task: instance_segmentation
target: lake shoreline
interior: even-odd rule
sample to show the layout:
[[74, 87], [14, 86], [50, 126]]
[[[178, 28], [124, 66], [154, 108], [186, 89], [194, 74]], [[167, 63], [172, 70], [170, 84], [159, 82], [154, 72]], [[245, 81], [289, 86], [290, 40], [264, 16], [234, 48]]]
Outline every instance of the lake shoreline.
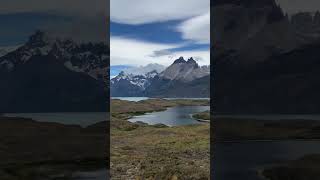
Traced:
[[129, 118], [128, 121], [133, 122], [144, 122], [150, 125], [159, 124], [163, 124], [171, 127], [176, 126], [180, 126], [187, 125], [203, 123], [201, 121], [191, 115], [197, 114], [198, 112], [202, 112], [210, 108], [208, 107], [210, 106], [191, 106], [187, 105], [183, 106], [177, 105], [179, 106], [167, 107], [166, 109], [159, 111], [155, 111], [142, 114], [135, 115]]
[[59, 112], [53, 113], [49, 112], [47, 113], [6, 113], [2, 115], [3, 117], [14, 118], [26, 118], [34, 120], [38, 122], [53, 122], [68, 125], [79, 125], [83, 127], [87, 127], [96, 123], [109, 120], [109, 113], [107, 112]]
[[[290, 159], [316, 152], [320, 149], [318, 143], [320, 140], [320, 136], [317, 129], [320, 127], [320, 121], [314, 120], [299, 120], [295, 119], [275, 120], [268, 120], [240, 118], [215, 117], [213, 123], [215, 127], [215, 138], [216, 148], [220, 149], [218, 153], [216, 150], [216, 156], [228, 159], [231, 155], [235, 160], [232, 159], [226, 160], [229, 164], [236, 164], [241, 160], [246, 162], [242, 164], [245, 172], [251, 172], [250, 177], [256, 179], [257, 178], [254, 174], [258, 175], [261, 179], [274, 180], [287, 180], [286, 178], [282, 178], [283, 172], [277, 169], [282, 167], [283, 162], [291, 163]], [[237, 165], [233, 167], [225, 167], [225, 171], [232, 173], [237, 171]], [[245, 179], [248, 174], [243, 173], [238, 179]], [[287, 174], [293, 174], [295, 173], [290, 171], [291, 166], [289, 164]], [[269, 176], [265, 176], [265, 171], [269, 170]], [[228, 146], [238, 150], [236, 151], [230, 150]], [[282, 152], [292, 152], [290, 156]], [[273, 158], [273, 159], [268, 158], [271, 153]], [[250, 153], [248, 156], [242, 153]], [[298, 171], [303, 172], [303, 168]], [[225, 179], [229, 180], [230, 178], [226, 177]], [[255, 173], [252, 172], [254, 168]], [[222, 174], [220, 178], [224, 177]]]
[[210, 152], [209, 148], [210, 140], [210, 129], [209, 124], [200, 124], [176, 126], [171, 127], [157, 124], [153, 125], [149, 125], [144, 123], [133, 123], [127, 120], [133, 115], [142, 115], [151, 112], [165, 111], [167, 108], [179, 106], [188, 106], [209, 105], [209, 101], [173, 100], [150, 99], [138, 102], [132, 102], [120, 100], [112, 100], [111, 103], [111, 157], [111, 177], [116, 179], [153, 178], [163, 179], [180, 178], [208, 179], [210, 174]]

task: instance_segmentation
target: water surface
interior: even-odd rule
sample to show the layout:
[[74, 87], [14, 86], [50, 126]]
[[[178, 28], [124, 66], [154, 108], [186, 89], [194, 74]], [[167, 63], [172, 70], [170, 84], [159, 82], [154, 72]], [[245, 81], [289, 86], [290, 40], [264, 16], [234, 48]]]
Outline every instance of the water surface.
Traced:
[[247, 119], [264, 120], [320, 120], [320, 115], [318, 114], [267, 114], [265, 115], [214, 115], [214, 117], [221, 118], [230, 118], [243, 119]]
[[311, 154], [320, 153], [320, 141], [301, 141], [293, 140], [291, 141], [281, 141], [249, 142], [227, 143], [219, 143], [215, 144], [213, 165], [213, 169], [216, 171], [213, 174], [213, 179], [230, 180], [264, 180], [257, 175], [257, 170], [274, 165], [278, 163], [284, 162], [288, 160], [294, 160], [300, 158], [305, 155]]
[[81, 171], [73, 173], [73, 178], [71, 179], [76, 180], [103, 180], [110, 179], [106, 176], [108, 176], [107, 170], [103, 169], [102, 170], [92, 171]]
[[60, 113], [12, 113], [4, 114], [4, 116], [11, 117], [19, 117], [30, 118], [36, 121], [43, 122], [54, 122], [64, 124], [80, 125], [80, 126], [84, 127], [100, 122], [105, 121], [109, 119], [109, 113], [105, 112], [62, 112]]
[[[159, 98], [143, 97], [110, 97], [113, 99], [118, 99], [123, 100], [132, 101], [136, 102], [149, 99], [159, 99]], [[210, 98], [162, 98], [160, 99], [175, 100], [180, 99], [195, 100], [210, 100]]]
[[128, 120], [131, 122], [135, 122], [139, 121], [147, 123], [152, 125], [157, 124], [164, 124], [170, 126], [175, 126], [193, 124], [197, 124], [202, 123], [192, 118], [192, 114], [210, 110], [210, 106], [177, 106], [175, 107], [171, 107], [164, 111], [148, 113], [144, 115], [139, 116], [135, 116], [132, 118]]
[[111, 99], [118, 99], [122, 100], [131, 101], [138, 102], [138, 101], [150, 99], [149, 97], [111, 97]]

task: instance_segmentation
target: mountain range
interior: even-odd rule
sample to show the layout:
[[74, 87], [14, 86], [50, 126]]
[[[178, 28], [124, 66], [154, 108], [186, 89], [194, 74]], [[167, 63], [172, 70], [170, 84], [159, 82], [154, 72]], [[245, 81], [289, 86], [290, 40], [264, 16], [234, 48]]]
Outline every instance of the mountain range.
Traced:
[[287, 15], [277, 3], [273, 0], [265, 0], [261, 1], [249, 0], [242, 1], [232, 0], [227, 1], [217, 1], [213, 6], [213, 15], [215, 23], [215, 27], [212, 32], [213, 41], [212, 48], [215, 52], [212, 54], [213, 64], [215, 70], [213, 98], [214, 111], [218, 113], [254, 114], [259, 113], [271, 113], [275, 114], [284, 113], [296, 114], [303, 113], [319, 113], [320, 97], [318, 93], [320, 86], [317, 79], [319, 77], [320, 63], [320, 54], [317, 52], [320, 47], [320, 12], [300, 12], [295, 14]]
[[144, 68], [140, 67], [140, 69], [148, 69], [148, 71], [140, 71], [144, 73], [137, 74], [138, 71], [123, 71], [117, 76], [111, 79], [110, 86], [111, 92], [111, 96], [118, 97], [137, 97], [141, 96], [154, 97], [209, 97], [210, 87], [210, 66], [199, 66], [195, 60], [191, 58], [186, 61], [183, 57], [178, 58], [169, 67], [163, 68], [159, 68], [159, 65], [148, 65]]
[[0, 92], [0, 108], [1, 112], [39, 112], [102, 111], [106, 111], [108, 98], [109, 60], [109, 49], [107, 45], [101, 42], [94, 42], [80, 43], [76, 42], [71, 39], [62, 39], [51, 36], [47, 33], [42, 31], [38, 31], [29, 37], [28, 41], [22, 45], [0, 56]]

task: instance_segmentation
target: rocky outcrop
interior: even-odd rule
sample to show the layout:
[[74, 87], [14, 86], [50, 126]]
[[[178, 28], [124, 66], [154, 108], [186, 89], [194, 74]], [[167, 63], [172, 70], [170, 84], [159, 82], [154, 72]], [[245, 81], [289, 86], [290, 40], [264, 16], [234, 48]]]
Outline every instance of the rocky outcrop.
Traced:
[[291, 113], [295, 114], [300, 113], [319, 113], [320, 97], [317, 92], [320, 90], [318, 81], [316, 77], [319, 77], [319, 53], [318, 55], [320, 33], [319, 28], [319, 13], [303, 12], [289, 16], [282, 12], [281, 8], [272, 0], [267, 1], [272, 3], [262, 3], [260, 6], [256, 5], [249, 0], [245, 1], [233, 1], [231, 0], [226, 3], [222, 3], [214, 6], [213, 15], [216, 28], [213, 29], [213, 65], [215, 69], [214, 73], [213, 92], [214, 111], [218, 113], [242, 113], [246, 114], [261, 113]]

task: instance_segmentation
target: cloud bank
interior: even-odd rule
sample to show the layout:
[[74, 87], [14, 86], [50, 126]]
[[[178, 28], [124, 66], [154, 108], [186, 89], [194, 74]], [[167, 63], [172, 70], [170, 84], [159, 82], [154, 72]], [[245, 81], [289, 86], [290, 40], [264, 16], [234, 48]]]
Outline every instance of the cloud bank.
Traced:
[[[183, 44], [164, 44], [149, 42], [138, 40], [120, 37], [111, 36], [110, 42], [111, 44], [110, 48], [111, 52], [110, 56], [111, 62], [111, 66], [120, 65], [126, 65], [135, 66], [146, 65], [152, 63], [157, 63], [165, 66], [169, 66], [177, 57], [183, 56], [186, 58], [193, 57], [197, 60], [200, 65], [206, 65], [210, 64], [210, 53], [209, 49], [207, 50], [193, 50], [179, 51], [175, 52], [169, 50], [183, 46]], [[159, 56], [159, 52], [165, 52], [167, 53], [161, 53]]]
[[[110, 5], [111, 9], [110, 14], [110, 18], [112, 22], [134, 26], [141, 26], [145, 24], [149, 24], [172, 21], [174, 20], [179, 22], [173, 27], [168, 27], [174, 32], [179, 32], [180, 37], [185, 42], [178, 44], [164, 44], [139, 40], [130, 39], [130, 34], [125, 34], [121, 37], [112, 36], [110, 41], [111, 57], [111, 65], [131, 65], [135, 66], [144, 65], [151, 63], [158, 63], [167, 66], [171, 64], [174, 60], [180, 56], [184, 56], [185, 58], [194, 57], [200, 65], [206, 65], [210, 64], [210, 54], [209, 47], [206, 49], [182, 50], [189, 45], [210, 45], [210, 0], [163, 0], [159, 1], [155, 0], [111, 0]], [[173, 49], [181, 49], [178, 51]], [[143, 37], [138, 38], [143, 40]]]
[[189, 18], [200, 15], [205, 13], [209, 10], [210, 4], [210, 0], [159, 0], [161, 1], [155, 0], [111, 0], [110, 2], [111, 10], [110, 15], [111, 21], [119, 23], [135, 25], [157, 22], [167, 21], [172, 20], [180, 20]]
[[204, 44], [209, 44], [210, 42], [210, 11], [207, 12], [207, 13], [194, 17], [185, 21], [177, 27], [177, 30], [182, 33], [183, 38], [187, 40], [191, 40], [197, 42], [195, 43]]

